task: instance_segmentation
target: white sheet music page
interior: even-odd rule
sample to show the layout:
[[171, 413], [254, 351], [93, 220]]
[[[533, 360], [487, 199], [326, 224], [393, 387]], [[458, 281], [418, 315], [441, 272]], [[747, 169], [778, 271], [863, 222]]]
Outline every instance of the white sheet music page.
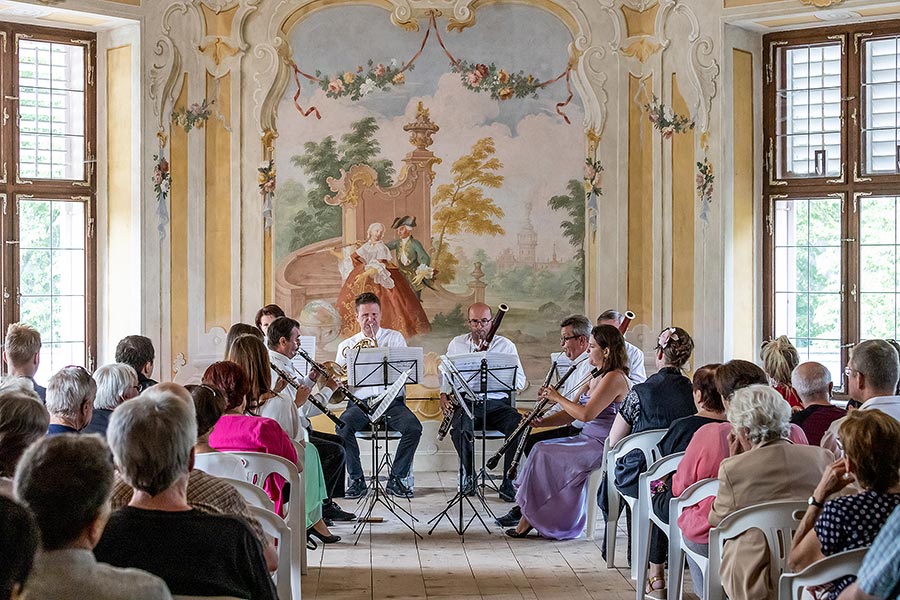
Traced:
[[560, 378], [568, 371], [572, 364], [572, 360], [567, 357], [564, 352], [555, 352], [551, 354], [551, 362], [557, 362], [556, 371], [556, 380]]
[[[395, 383], [404, 371], [409, 370], [408, 383], [420, 382], [423, 377], [424, 350], [420, 347], [404, 347], [400, 348], [381, 347], [375, 348], [351, 349], [348, 353], [348, 386], [355, 387], [387, 386]], [[388, 361], [386, 379], [384, 365], [385, 358]]]
[[[300, 336], [299, 340], [301, 349], [308, 353], [309, 357], [314, 361], [316, 358], [316, 336]], [[302, 357], [298, 355], [293, 358], [291, 362], [296, 371], [300, 373], [305, 377], [308, 376], [310, 367], [308, 362]]]
[[370, 406], [376, 406], [375, 410], [369, 416], [370, 421], [374, 423], [383, 416], [392, 402], [399, 394], [405, 385], [413, 369], [408, 369], [402, 372], [390, 386], [376, 398], [370, 401]]
[[511, 389], [515, 389], [515, 380], [518, 364], [517, 358], [514, 354], [487, 352], [478, 352], [448, 356], [472, 389], [478, 393], [485, 392], [481, 389], [480, 378], [480, 371], [483, 359], [487, 359], [488, 372], [487, 383], [487, 392], [507, 392]]

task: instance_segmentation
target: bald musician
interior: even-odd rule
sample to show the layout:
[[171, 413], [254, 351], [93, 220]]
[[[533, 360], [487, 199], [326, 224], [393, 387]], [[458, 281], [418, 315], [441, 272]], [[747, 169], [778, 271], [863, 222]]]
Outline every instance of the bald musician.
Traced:
[[[452, 421], [451, 437], [463, 467], [463, 480], [459, 483], [466, 494], [474, 494], [476, 485], [473, 452], [474, 430], [489, 429], [499, 430], [508, 436], [513, 432], [521, 420], [521, 415], [511, 404], [510, 396], [503, 392], [492, 392], [487, 395], [487, 403], [478, 402], [472, 409], [475, 419], [474, 423], [463, 410], [457, 410]], [[450, 356], [476, 352], [489, 332], [492, 321], [491, 307], [483, 303], [475, 303], [468, 308], [466, 324], [471, 332], [453, 338], [449, 344], [446, 355]], [[526, 385], [526, 378], [514, 343], [501, 335], [494, 335], [487, 352], [515, 355], [517, 363], [515, 390], [522, 390]], [[512, 443], [504, 458], [503, 478], [499, 492], [500, 498], [508, 502], [515, 502], [515, 491], [511, 482], [506, 476], [517, 443]], [[451, 390], [450, 382], [442, 378], [440, 400], [441, 410], [448, 415], [452, 407], [448, 395]]]

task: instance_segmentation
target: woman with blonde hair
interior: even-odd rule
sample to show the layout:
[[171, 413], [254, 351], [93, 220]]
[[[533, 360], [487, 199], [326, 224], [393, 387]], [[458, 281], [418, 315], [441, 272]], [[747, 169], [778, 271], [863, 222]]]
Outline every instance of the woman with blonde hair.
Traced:
[[799, 353], [787, 336], [782, 335], [774, 339], [763, 342], [760, 353], [760, 357], [763, 363], [763, 369], [768, 377], [772, 386], [790, 405], [793, 411], [798, 411], [803, 408], [800, 398], [792, 386], [791, 377], [794, 370], [800, 363]]

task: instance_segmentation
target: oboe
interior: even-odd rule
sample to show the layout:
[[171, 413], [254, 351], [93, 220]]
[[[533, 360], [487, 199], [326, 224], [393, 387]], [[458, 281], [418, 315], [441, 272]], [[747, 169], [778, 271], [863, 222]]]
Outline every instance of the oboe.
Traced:
[[[334, 423], [337, 428], [343, 427], [346, 424], [342, 421], [323, 403], [310, 394], [308, 400], [328, 418]], [[303, 385], [296, 378], [273, 363], [270, 363], [271, 368], [278, 376], [297, 389]]]
[[[337, 390], [352, 403], [362, 410], [366, 414], [371, 414], [372, 408], [364, 401], [354, 395], [346, 384], [336, 381], [337, 385]], [[314, 369], [321, 375], [331, 379], [332, 376], [328, 369], [321, 364], [312, 359], [306, 351], [300, 348], [296, 354], [301, 357]]]
[[[524, 430], [520, 437], [518, 445], [514, 453], [509, 467], [505, 476], [510, 480], [515, 479], [517, 472], [517, 468], [527, 442], [527, 438], [533, 429], [529, 420], [529, 424]], [[549, 386], [553, 375], [556, 372], [558, 361], [553, 361], [551, 368], [548, 372], [542, 388]], [[575, 368], [573, 364], [568, 371], [571, 371]], [[528, 415], [524, 418], [528, 420]], [[568, 372], [564, 375], [568, 376]]]

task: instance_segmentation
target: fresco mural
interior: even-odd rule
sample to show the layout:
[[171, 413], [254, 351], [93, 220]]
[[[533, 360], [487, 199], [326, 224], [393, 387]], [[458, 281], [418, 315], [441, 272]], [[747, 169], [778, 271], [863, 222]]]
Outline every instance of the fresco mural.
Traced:
[[408, 31], [391, 24], [387, 11], [367, 6], [324, 8], [301, 21], [290, 34], [297, 75], [280, 103], [276, 157], [279, 185], [273, 208], [275, 302], [300, 321], [305, 334], [317, 336], [320, 356], [332, 355], [339, 341], [357, 330], [351, 301], [361, 290], [375, 291], [383, 301], [383, 326], [401, 330], [411, 345], [422, 345], [428, 355], [425, 380], [435, 386], [435, 362], [452, 336], [464, 331], [464, 308], [474, 300], [511, 306], [499, 332], [517, 343], [533, 394], [549, 367], [549, 353], [558, 350], [558, 321], [569, 313], [584, 311], [584, 135], [578, 98], [572, 98], [566, 75], [571, 34], [555, 16], [532, 7], [502, 5], [480, 8], [475, 26], [448, 33], [446, 19], [437, 16], [434, 32], [420, 22], [420, 31]]

